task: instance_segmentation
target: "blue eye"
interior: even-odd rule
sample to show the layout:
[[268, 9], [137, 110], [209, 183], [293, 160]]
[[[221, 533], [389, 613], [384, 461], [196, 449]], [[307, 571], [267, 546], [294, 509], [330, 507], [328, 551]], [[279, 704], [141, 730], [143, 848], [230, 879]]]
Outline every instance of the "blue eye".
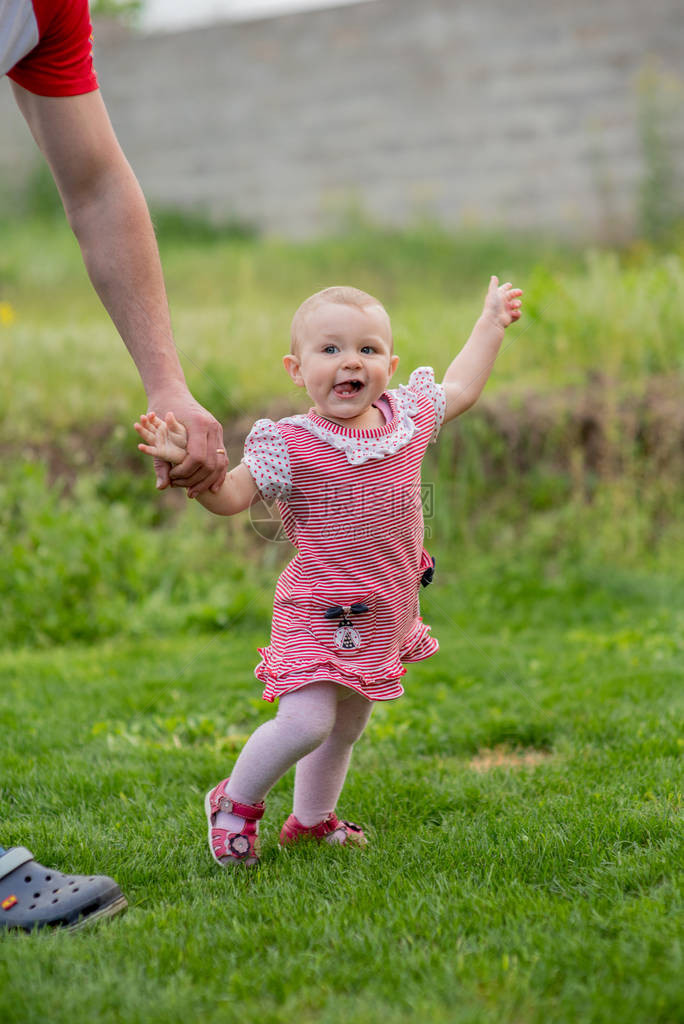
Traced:
[[376, 350], [371, 346], [370, 345], [366, 345], [362, 347], [362, 352], [367, 352], [372, 353]]
[[332, 344], [325, 346], [323, 350], [324, 353], [332, 353], [338, 351], [337, 346], [336, 346]]

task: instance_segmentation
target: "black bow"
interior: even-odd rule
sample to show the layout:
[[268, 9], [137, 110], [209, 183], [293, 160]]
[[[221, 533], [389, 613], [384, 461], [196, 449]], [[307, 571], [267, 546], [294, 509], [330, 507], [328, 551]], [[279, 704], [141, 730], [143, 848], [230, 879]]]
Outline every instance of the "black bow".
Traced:
[[421, 578], [421, 586], [426, 587], [433, 582], [436, 562], [435, 558], [431, 556], [427, 556], [430, 557], [432, 562], [432, 566], [426, 568]]
[[[336, 605], [329, 608], [325, 611], [324, 616], [327, 619], [333, 619], [346, 616], [345, 606]], [[368, 605], [362, 602], [353, 603], [349, 608], [349, 613], [353, 615], [358, 615], [367, 612], [369, 609]]]

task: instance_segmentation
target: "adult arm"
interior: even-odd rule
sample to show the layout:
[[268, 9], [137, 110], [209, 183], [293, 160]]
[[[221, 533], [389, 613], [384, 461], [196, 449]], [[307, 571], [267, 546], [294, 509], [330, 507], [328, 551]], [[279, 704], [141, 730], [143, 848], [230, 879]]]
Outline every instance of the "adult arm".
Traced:
[[[172, 482], [198, 494], [210, 488], [218, 490], [226, 474], [227, 458], [216, 449], [223, 449], [222, 427], [194, 398], [187, 386], [174, 344], [166, 294], [155, 236], [142, 190], [117, 141], [99, 90], [75, 96], [51, 97], [35, 95], [13, 82], [12, 87], [19, 107], [51, 169], [71, 227], [79, 243], [89, 277], [138, 368], [150, 407], [163, 414], [172, 410], [189, 431], [188, 457], [170, 473]], [[158, 486], [168, 486], [169, 466], [156, 462]]]

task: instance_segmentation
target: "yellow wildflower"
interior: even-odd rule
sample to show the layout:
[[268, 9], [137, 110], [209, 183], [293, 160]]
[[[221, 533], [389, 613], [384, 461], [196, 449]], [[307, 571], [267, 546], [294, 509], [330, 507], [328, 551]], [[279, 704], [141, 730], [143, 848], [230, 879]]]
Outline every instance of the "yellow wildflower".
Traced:
[[8, 302], [0, 301], [0, 325], [5, 326], [10, 326], [16, 318], [16, 314], [12, 305]]

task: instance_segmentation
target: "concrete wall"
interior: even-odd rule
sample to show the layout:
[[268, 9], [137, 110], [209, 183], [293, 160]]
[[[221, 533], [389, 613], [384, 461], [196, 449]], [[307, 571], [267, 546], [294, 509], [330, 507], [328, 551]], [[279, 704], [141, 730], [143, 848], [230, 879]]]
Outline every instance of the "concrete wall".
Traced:
[[[203, 207], [217, 217], [236, 217], [270, 231], [298, 237], [324, 231], [351, 202], [381, 221], [402, 224], [422, 213], [451, 226], [485, 224], [552, 230], [589, 237], [630, 230], [637, 216], [637, 193], [645, 172], [639, 128], [640, 77], [650, 63], [657, 68], [658, 88], [673, 108], [668, 120], [671, 153], [680, 172], [684, 173], [684, 9], [682, 0], [530, 0], [479, 0], [478, 4], [438, 0], [377, 0], [357, 5], [144, 38], [96, 32], [96, 61], [103, 92], [122, 143], [151, 202]], [[21, 173], [30, 150], [4, 86], [0, 90], [0, 175]]]

